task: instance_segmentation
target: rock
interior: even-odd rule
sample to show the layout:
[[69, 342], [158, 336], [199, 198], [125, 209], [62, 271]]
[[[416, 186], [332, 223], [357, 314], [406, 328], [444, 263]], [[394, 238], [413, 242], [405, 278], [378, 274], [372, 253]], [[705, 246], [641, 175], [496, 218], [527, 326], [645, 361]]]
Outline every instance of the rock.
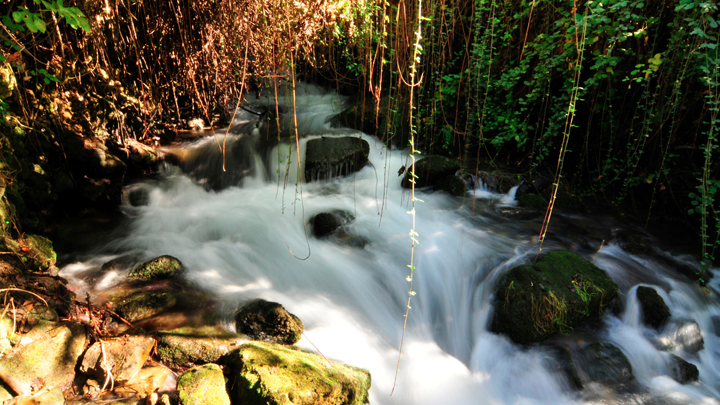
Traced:
[[696, 353], [704, 348], [704, 341], [701, 330], [697, 322], [693, 321], [682, 320], [668, 322], [663, 328], [657, 342], [660, 349], [669, 351], [678, 349], [682, 349], [691, 355]]
[[306, 181], [326, 180], [341, 176], [348, 175], [361, 169], [368, 163], [369, 145], [367, 141], [357, 137], [322, 137], [315, 139], [309, 140], [306, 147], [305, 170], [305, 177]]
[[52, 241], [42, 236], [36, 235], [26, 235], [20, 242], [20, 248], [23, 254], [29, 258], [35, 266], [42, 271], [46, 271], [55, 265], [57, 259], [57, 255], [53, 249]]
[[122, 292], [110, 297], [108, 301], [114, 309], [116, 313], [131, 323], [147, 319], [170, 309], [174, 307], [178, 301], [175, 293], [167, 290], [159, 291], [142, 291]]
[[625, 251], [632, 254], [647, 254], [650, 250], [648, 243], [646, 239], [642, 234], [631, 232], [624, 232], [618, 235], [619, 242], [619, 246]]
[[494, 332], [506, 334], [515, 342], [525, 344], [542, 341], [555, 334], [566, 333], [580, 322], [592, 316], [599, 316], [612, 300], [617, 296], [618, 288], [605, 272], [573, 253], [565, 251], [555, 251], [547, 254], [539, 258], [534, 265], [523, 265], [513, 268], [500, 280], [495, 295], [494, 313], [491, 328]]
[[140, 142], [131, 139], [127, 141], [127, 149], [129, 153], [129, 160], [140, 167], [148, 167], [156, 163], [158, 159], [158, 155], [155, 149]]
[[301, 339], [303, 331], [303, 324], [296, 316], [286, 311], [282, 305], [264, 300], [258, 299], [249, 302], [242, 306], [235, 316], [237, 332], [246, 334], [254, 340], [261, 340], [275, 343], [292, 345]]
[[579, 351], [578, 356], [581, 366], [591, 380], [605, 384], [614, 385], [625, 384], [631, 382], [634, 378], [632, 367], [628, 359], [619, 348], [609, 343], [601, 342], [594, 342], [584, 347]]
[[149, 194], [147, 190], [143, 188], [135, 188], [128, 191], [127, 194], [129, 204], [134, 207], [146, 206], [149, 204], [150, 198]]
[[484, 171], [478, 172], [478, 177], [480, 181], [482, 181], [487, 190], [499, 193], [506, 194], [511, 188], [520, 184], [521, 182], [516, 175], [507, 174], [497, 170], [489, 172]]
[[240, 335], [230, 332], [219, 326], [200, 326], [196, 327], [188, 327], [159, 332], [157, 350], [159, 358], [166, 364], [176, 367], [191, 367], [198, 364], [213, 363], [236, 347], [236, 342], [244, 338]]
[[[432, 155], [419, 160], [415, 164], [415, 187], [417, 188], [436, 185], [443, 179], [456, 173], [460, 168], [460, 162], [442, 156]], [[402, 181], [402, 188], [411, 188], [412, 184], [411, 181], [410, 167], [407, 167], [405, 176]]]
[[672, 363], [672, 378], [674, 379], [682, 384], [698, 381], [699, 375], [699, 371], [697, 367], [693, 364], [688, 362], [680, 357], [675, 355], [671, 355]]
[[43, 389], [32, 395], [28, 395], [18, 396], [4, 402], [3, 405], [65, 405], [65, 400], [62, 389], [58, 388], [47, 390]]
[[530, 209], [538, 211], [545, 211], [548, 207], [548, 201], [543, 197], [537, 194], [527, 194], [517, 198], [518, 205], [521, 207]]
[[[15, 378], [18, 387], [26, 393], [31, 393], [31, 388], [41, 378], [44, 382], [44, 386], [51, 389], [69, 387], [75, 377], [75, 367], [85, 347], [86, 338], [85, 329], [82, 325], [69, 322], [56, 323], [58, 322], [41, 321], [31, 330], [23, 336], [18, 346], [4, 357], [0, 359], [0, 370], [5, 373]], [[0, 385], [0, 397], [5, 396], [4, 389]]]
[[[230, 405], [230, 399], [227, 392], [223, 372], [217, 364], [207, 364], [189, 370], [182, 374], [178, 381], [179, 405], [203, 405], [207, 404], [220, 405]], [[277, 402], [279, 404], [284, 402]]]
[[713, 328], [713, 332], [715, 335], [720, 337], [720, 316], [714, 315], [716, 316], [711, 316], [711, 321]]
[[339, 228], [350, 223], [355, 219], [353, 215], [346, 211], [337, 210], [325, 213], [319, 213], [310, 219], [310, 223], [312, 226], [313, 235], [319, 238], [326, 237]]
[[440, 180], [435, 186], [435, 190], [444, 191], [453, 196], [462, 197], [466, 195], [468, 190], [467, 185], [463, 180], [458, 177], [454, 175], [449, 175]]
[[660, 295], [656, 291], [654, 288], [641, 286], [638, 286], [636, 295], [642, 309], [644, 323], [657, 329], [669, 319], [671, 315], [669, 309]]
[[124, 336], [117, 338], [109, 339], [94, 343], [86, 352], [80, 366], [80, 372], [97, 377], [98, 381], [105, 381], [108, 371], [112, 373], [113, 378], [116, 383], [122, 383], [132, 380], [138, 373], [144, 364], [155, 344], [155, 340], [145, 336]]
[[137, 263], [136, 257], [133, 255], [124, 255], [108, 261], [101, 266], [101, 271], [104, 273], [112, 271], [121, 271], [126, 269], [130, 267], [135, 263]]
[[168, 255], [164, 255], [143, 263], [134, 268], [129, 274], [129, 278], [140, 280], [153, 280], [174, 277], [178, 276], [184, 269], [183, 265], [177, 258]]
[[567, 349], [560, 347], [555, 348], [552, 348], [550, 352], [552, 356], [549, 369], [554, 370], [562, 376], [566, 380], [567, 380], [571, 388], [575, 390], [583, 390], [583, 383], [579, 376], [578, 372], [571, 355]]
[[131, 397], [136, 396], [140, 398], [146, 397], [153, 393], [162, 387], [168, 378], [172, 373], [170, 369], [160, 366], [141, 368], [136, 375], [130, 380], [126, 382], [120, 387], [114, 389], [115, 394], [122, 397]]
[[271, 403], [303, 405], [310, 404], [365, 404], [369, 402], [368, 393], [371, 382], [370, 374], [367, 370], [330, 362], [319, 356], [292, 348], [264, 342], [252, 342], [243, 345], [229, 354], [224, 360], [229, 370], [229, 385], [232, 402], [250, 405]]

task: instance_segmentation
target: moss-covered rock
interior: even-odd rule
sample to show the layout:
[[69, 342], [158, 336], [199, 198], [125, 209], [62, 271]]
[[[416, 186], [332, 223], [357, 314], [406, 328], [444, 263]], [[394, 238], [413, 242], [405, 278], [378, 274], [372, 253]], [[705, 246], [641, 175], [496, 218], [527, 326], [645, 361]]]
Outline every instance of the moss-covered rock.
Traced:
[[443, 178], [435, 185], [435, 190], [445, 191], [449, 194], [454, 196], [461, 197], [467, 195], [467, 184], [463, 180], [458, 177], [454, 175], [450, 175]]
[[110, 297], [108, 301], [113, 309], [122, 317], [132, 323], [146, 319], [173, 308], [179, 302], [174, 291], [143, 291], [121, 292]]
[[53, 245], [51, 241], [43, 236], [35, 235], [26, 235], [25, 237], [17, 241], [18, 245], [19, 253], [23, 255], [29, 259], [29, 264], [34, 267], [42, 271], [46, 271], [55, 265], [57, 259], [57, 255], [53, 249]]
[[228, 385], [233, 402], [249, 405], [282, 404], [294, 404], [298, 405], [313, 404], [317, 405], [342, 404], [352, 405], [369, 403], [368, 392], [371, 382], [370, 373], [366, 370], [341, 364], [328, 362], [323, 358], [314, 354], [303, 352], [297, 349], [264, 342], [251, 342], [230, 353], [224, 360], [230, 371]]
[[638, 286], [636, 294], [642, 310], [644, 323], [655, 328], [659, 328], [663, 324], [670, 318], [671, 314], [669, 309], [662, 298], [653, 287]]
[[180, 260], [172, 256], [164, 255], [140, 264], [130, 271], [128, 278], [140, 280], [154, 280], [174, 277], [180, 275], [184, 269], [184, 268]]
[[226, 390], [226, 386], [223, 372], [217, 364], [208, 364], [190, 369], [181, 375], [178, 382], [179, 405], [203, 405], [207, 404], [220, 405], [230, 405], [230, 399]]
[[555, 251], [540, 257], [534, 265], [523, 265], [513, 268], [503, 277], [498, 285], [495, 296], [495, 311], [491, 327], [493, 331], [508, 335], [514, 342], [525, 344], [542, 341], [555, 334], [567, 332], [580, 322], [592, 316], [598, 316], [617, 295], [618, 287], [602, 270], [573, 253], [565, 251]]
[[[29, 332], [23, 336], [22, 342], [30, 342], [26, 344], [21, 344], [14, 350], [8, 353], [0, 359], [0, 369], [15, 378], [19, 386], [27, 392], [31, 393], [31, 386], [40, 379], [44, 380], [45, 386], [62, 388], [70, 385], [74, 377], [76, 364], [85, 347], [86, 340], [85, 329], [82, 325], [68, 322], [61, 323], [41, 321]], [[0, 393], [0, 397], [4, 397], [5, 393]], [[0, 391], [5, 391], [1, 385]]]
[[260, 299], [248, 302], [240, 308], [235, 317], [237, 332], [246, 334], [253, 339], [282, 344], [292, 345], [301, 339], [304, 328], [302, 323], [299, 318], [289, 312], [280, 304]]
[[163, 362], [176, 368], [183, 367], [190, 367], [194, 365], [216, 362], [219, 358], [231, 351], [238, 340], [242, 339], [241, 335], [230, 332], [219, 326], [200, 326], [196, 327], [187, 327], [159, 332], [157, 350], [158, 356]]
[[324, 180], [336, 177], [347, 175], [360, 170], [368, 163], [369, 147], [368, 142], [363, 139], [356, 137], [322, 137], [316, 139], [308, 140], [306, 148], [305, 171], [305, 177], [306, 181]]
[[542, 211], [546, 210], [548, 206], [548, 202], [543, 196], [536, 194], [527, 194], [517, 198], [518, 205], [521, 207], [530, 209], [538, 211]]
[[[437, 185], [440, 181], [448, 176], [454, 175], [460, 168], [460, 162], [442, 156], [432, 155], [415, 162], [415, 186], [416, 188]], [[411, 180], [410, 167], [406, 167], [405, 176], [402, 181], [402, 188], [411, 188], [412, 185]]]

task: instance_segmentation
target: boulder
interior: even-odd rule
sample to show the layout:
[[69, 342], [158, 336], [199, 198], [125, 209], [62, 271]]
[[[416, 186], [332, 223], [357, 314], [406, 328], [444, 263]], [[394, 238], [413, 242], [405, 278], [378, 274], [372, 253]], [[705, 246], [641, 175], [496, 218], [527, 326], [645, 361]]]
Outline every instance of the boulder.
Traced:
[[180, 260], [172, 256], [164, 255], [145, 262], [137, 266], [131, 270], [128, 277], [132, 279], [141, 280], [154, 280], [175, 277], [179, 275], [185, 269], [180, 261]]
[[243, 339], [242, 335], [230, 332], [219, 326], [199, 326], [181, 328], [158, 332], [158, 339], [157, 352], [159, 357], [164, 363], [177, 368], [184, 367], [191, 367], [195, 365], [215, 362], [221, 357], [235, 348], [238, 341]]
[[[16, 387], [23, 392], [17, 392], [17, 394], [29, 394], [32, 390], [32, 386], [37, 383], [40, 379], [44, 381], [44, 386], [50, 389], [57, 388], [63, 389], [69, 387], [75, 377], [75, 367], [85, 347], [86, 339], [85, 328], [79, 324], [68, 322], [60, 322], [40, 321], [36, 326], [23, 336], [16, 348], [0, 359], [0, 371], [14, 378]], [[0, 386], [0, 397], [8, 396], [6, 390]]]
[[[230, 399], [226, 390], [225, 378], [221, 369], [217, 364], [208, 364], [190, 369], [181, 375], [178, 382], [179, 405], [203, 405], [207, 404], [220, 405], [230, 405]], [[277, 404], [284, 403], [288, 403], [287, 402], [276, 402]]]
[[[454, 175], [460, 168], [460, 162], [441, 156], [435, 155], [431, 155], [415, 162], [415, 186], [417, 188], [437, 185], [440, 181], [448, 176]], [[402, 181], [402, 188], [411, 188], [412, 185], [411, 180], [410, 167], [408, 166], [405, 172], [405, 176]]]
[[312, 226], [313, 235], [318, 238], [322, 238], [328, 236], [342, 226], [349, 224], [355, 219], [353, 215], [346, 211], [339, 210], [335, 210], [330, 212], [319, 213], [310, 219], [310, 223]]
[[549, 360], [549, 370], [556, 370], [557, 373], [560, 374], [561, 378], [567, 381], [570, 387], [574, 390], [583, 390], [583, 384], [571, 355], [570, 351], [562, 347], [555, 347], [550, 350], [551, 357]]
[[116, 384], [130, 381], [136, 376], [147, 360], [155, 344], [155, 340], [149, 337], [141, 336], [123, 336], [118, 338], [102, 340], [90, 346], [83, 357], [80, 367], [81, 372], [96, 377], [99, 382], [105, 381], [110, 372]]
[[612, 300], [617, 296], [618, 288], [605, 272], [573, 253], [565, 251], [555, 251], [542, 256], [532, 265], [521, 265], [510, 270], [501, 280], [496, 289], [494, 306], [495, 310], [491, 326], [493, 332], [506, 334], [515, 342], [525, 344], [542, 341], [555, 334], [566, 333], [580, 322], [593, 316], [599, 316]]
[[235, 316], [236, 324], [236, 329], [238, 333], [243, 333], [255, 340], [261, 340], [275, 343], [291, 345], [300, 340], [304, 331], [302, 322], [294, 315], [290, 313], [280, 304], [274, 302], [270, 302], [262, 299], [258, 299], [249, 302], [242, 306]]
[[468, 190], [467, 185], [463, 180], [458, 177], [454, 175], [449, 175], [440, 180], [435, 186], [435, 190], [444, 191], [453, 196], [462, 197], [466, 195]]
[[166, 290], [158, 291], [139, 291], [121, 292], [110, 297], [108, 301], [114, 311], [126, 320], [132, 323], [150, 318], [174, 307], [178, 301], [175, 292]]
[[253, 342], [245, 344], [225, 357], [224, 361], [229, 371], [229, 385], [232, 402], [249, 405], [270, 404], [293, 404], [297, 405], [322, 404], [343, 404], [352, 405], [369, 403], [368, 391], [371, 383], [371, 377], [367, 370], [328, 361], [322, 357], [293, 348], [265, 342]]
[[601, 383], [611, 385], [620, 385], [629, 383], [634, 380], [632, 366], [627, 358], [620, 349], [612, 344], [604, 342], [595, 342], [585, 346], [579, 351], [578, 356], [581, 366], [590, 380]]
[[670, 311], [663, 299], [654, 288], [642, 286], [639, 286], [636, 293], [639, 303], [642, 309], [644, 323], [657, 329], [669, 319], [671, 315]]
[[697, 367], [693, 364], [688, 362], [680, 357], [675, 355], [671, 355], [672, 378], [681, 383], [682, 384], [698, 381], [699, 375], [699, 371]]
[[660, 335], [657, 340], [658, 347], [662, 350], [672, 351], [677, 349], [681, 349], [690, 354], [696, 353], [704, 348], [704, 341], [701, 330], [697, 322], [688, 320], [669, 321], [662, 329]]
[[368, 142], [363, 139], [356, 137], [322, 137], [316, 139], [308, 140], [306, 148], [305, 169], [305, 177], [306, 181], [326, 180], [341, 176], [348, 175], [361, 169], [367, 164], [370, 149]]

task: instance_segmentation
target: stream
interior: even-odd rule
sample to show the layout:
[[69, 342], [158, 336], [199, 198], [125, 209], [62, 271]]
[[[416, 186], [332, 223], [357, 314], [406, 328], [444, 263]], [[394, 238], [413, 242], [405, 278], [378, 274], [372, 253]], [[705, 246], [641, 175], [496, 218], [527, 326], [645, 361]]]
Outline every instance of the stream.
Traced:
[[[278, 143], [275, 119], [259, 122], [257, 116], [240, 109], [225, 140], [225, 131], [162, 149], [175, 164], [165, 163], [159, 175], [127, 186], [125, 194], [142, 193], [147, 205], [124, 203], [122, 225], [83, 251], [75, 252], [61, 273], [78, 293], [98, 294], [122, 280], [129, 269], [93, 276], [106, 261], [129, 254], [145, 259], [167, 254], [179, 258], [188, 270], [185, 277], [216, 297], [230, 329], [233, 313], [243, 301], [258, 298], [279, 302], [303, 321], [306, 335], [297, 345], [309, 351], [319, 350], [328, 358], [370, 370], [372, 377], [371, 404], [720, 404], [720, 277], [712, 278], [706, 291], [674, 270], [678, 266], [699, 266], [692, 258], [655, 248], [652, 254], [635, 256], [623, 251], [612, 237], [625, 225], [606, 218], [554, 214], [543, 250], [572, 250], [606, 271], [621, 289], [620, 302], [605, 313], [602, 320], [544, 344], [524, 347], [488, 331], [494, 286], [506, 270], [534, 259], [541, 218], [521, 219], [499, 215], [515, 204], [512, 193], [500, 196], [480, 188], [459, 199], [440, 192], [418, 191], [417, 211], [414, 289], [397, 386], [392, 392], [408, 292], [411, 218], [408, 191], [401, 188], [398, 169], [406, 163], [408, 151], [388, 148], [377, 138], [348, 129], [331, 128], [327, 118], [342, 111], [346, 99], [311, 86], [298, 86], [297, 104], [301, 162], [307, 141], [316, 137], [359, 136], [370, 143], [370, 165], [349, 176], [306, 183], [296, 185], [297, 167], [295, 144]], [[619, 347], [630, 360], [638, 386], [624, 391], [589, 382], [578, 392], [552, 362], [552, 345], [575, 349], [592, 341], [608, 341]], [[638, 285], [656, 287], [676, 320], [697, 321], [705, 346], [695, 353], [677, 339], [671, 350], [661, 350], [658, 343], [675, 335], [644, 326], [634, 292]], [[346, 227], [347, 232], [363, 240], [364, 247], [313, 237], [307, 224], [308, 247], [304, 226], [315, 214], [339, 209], [352, 213], [356, 219]], [[699, 382], [682, 385], [671, 378], [671, 352], [699, 367]], [[248, 110], [275, 109], [275, 101], [268, 96], [250, 100]], [[292, 130], [291, 113], [280, 117], [283, 138]], [[277, 101], [281, 111], [293, 112], [292, 102], [285, 97]], [[227, 144], [224, 173], [219, 144]]]

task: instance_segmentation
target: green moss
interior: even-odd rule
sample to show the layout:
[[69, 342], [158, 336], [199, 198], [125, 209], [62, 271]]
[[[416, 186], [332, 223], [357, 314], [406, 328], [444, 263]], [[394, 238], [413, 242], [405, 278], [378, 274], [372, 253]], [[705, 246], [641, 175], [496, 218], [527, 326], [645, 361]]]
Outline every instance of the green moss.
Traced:
[[540, 211], [544, 211], [548, 205], [548, 201], [543, 197], [539, 195], [535, 194], [527, 194], [517, 198], [518, 205], [522, 207]]
[[177, 302], [177, 297], [173, 292], [165, 291], [135, 291], [133, 292], [126, 292], [115, 295], [109, 299], [118, 314], [130, 322], [135, 322], [141, 320], [146, 319], [163, 312], [175, 306]]
[[221, 405], [230, 405], [230, 400], [225, 387], [225, 380], [222, 371], [218, 365], [214, 364], [209, 364], [191, 369], [182, 374], [178, 381], [179, 405], [202, 405], [206, 404]]
[[184, 269], [183, 265], [177, 258], [168, 255], [164, 255], [143, 263], [134, 268], [129, 274], [129, 279], [150, 280], [168, 278], [179, 275]]
[[52, 242], [48, 239], [42, 236], [36, 235], [26, 235], [24, 239], [21, 243], [25, 248], [24, 250], [29, 249], [26, 254], [40, 270], [46, 270], [55, 265], [57, 259], [57, 255], [53, 248]]
[[519, 343], [529, 343], [541, 341], [553, 335], [567, 332], [578, 323], [591, 316], [600, 315], [606, 306], [617, 296], [618, 288], [605, 272], [573, 253], [565, 251], [550, 252], [542, 257], [533, 265], [523, 265], [512, 269], [502, 278], [496, 293], [495, 314], [492, 327], [495, 331], [506, 334]]
[[186, 367], [196, 364], [211, 363], [216, 361], [235, 347], [231, 346], [242, 336], [225, 330], [218, 326], [203, 326], [199, 327], [188, 327], [159, 332], [157, 350], [160, 358], [164, 363], [177, 367]]
[[368, 391], [370, 387], [370, 374], [366, 370], [340, 364], [327, 362], [324, 358], [289, 347], [263, 342], [251, 342], [230, 353], [226, 360], [231, 369], [229, 386], [233, 388], [231, 393], [235, 402], [247, 405], [283, 404], [292, 403], [297, 405], [314, 404], [361, 404], [368, 403]]

